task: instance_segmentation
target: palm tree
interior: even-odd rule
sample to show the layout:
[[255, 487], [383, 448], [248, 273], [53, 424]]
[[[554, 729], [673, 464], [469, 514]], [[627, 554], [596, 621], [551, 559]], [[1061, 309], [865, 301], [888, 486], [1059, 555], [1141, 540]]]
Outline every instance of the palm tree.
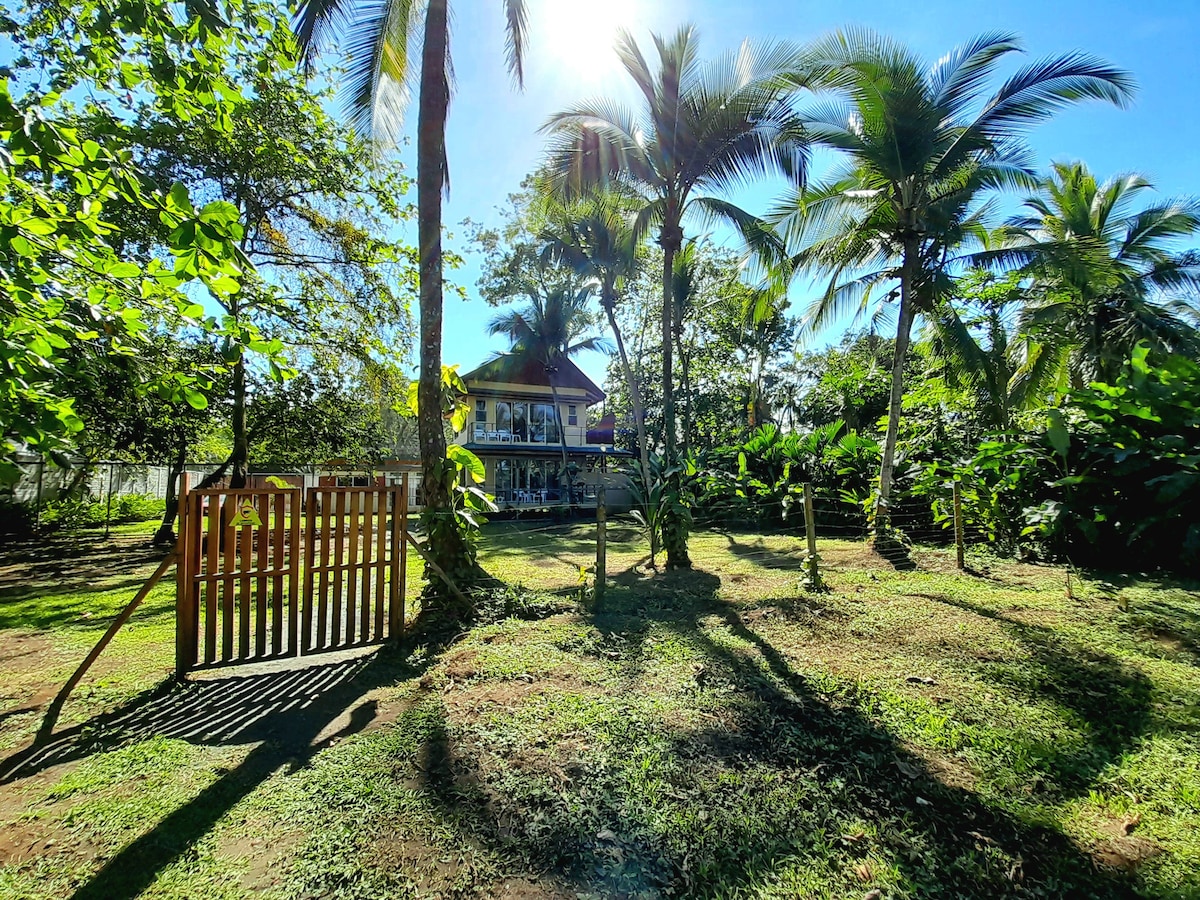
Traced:
[[[746, 42], [739, 51], [701, 65], [695, 28], [686, 25], [670, 40], [654, 35], [659, 66], [652, 68], [629, 33], [620, 34], [616, 52], [646, 101], [640, 112], [603, 100], [579, 104], [553, 116], [545, 127], [553, 136], [549, 158], [550, 176], [561, 194], [568, 196], [618, 185], [644, 198], [635, 226], [639, 235], [654, 226], [663, 251], [662, 294], [663, 403], [666, 459], [669, 471], [676, 458], [676, 429], [672, 363], [673, 319], [672, 282], [674, 259], [683, 244], [683, 220], [690, 213], [730, 223], [751, 241], [761, 245], [769, 234], [759, 219], [708, 191], [725, 192], [755, 176], [779, 172], [798, 182], [807, 160], [799, 129], [777, 79], [791, 56], [781, 44], [758, 48]], [[663, 519], [668, 568], [689, 567], [686, 526], [677, 510]], [[679, 494], [676, 475], [673, 494]]]
[[[648, 438], [646, 432], [642, 392], [632, 367], [616, 314], [625, 284], [636, 277], [639, 270], [638, 243], [625, 210], [627, 202], [616, 196], [604, 196], [574, 205], [552, 205], [548, 224], [540, 235], [545, 244], [543, 256], [546, 261], [564, 264], [595, 285], [618, 351], [619, 359], [630, 395], [637, 434], [643, 483], [649, 485], [651, 479]], [[651, 535], [651, 561], [657, 555], [656, 536]]]
[[965, 387], [976, 400], [976, 412], [989, 430], [1006, 431], [1010, 427], [1012, 411], [1032, 403], [1036, 397], [1019, 390], [1016, 375], [1024, 342], [1015, 333], [1014, 320], [1020, 309], [1028, 302], [1029, 293], [1022, 280], [1014, 275], [999, 280], [991, 270], [972, 270], [956, 282], [952, 297], [941, 303], [930, 318], [926, 345], [931, 359], [949, 387]]
[[569, 479], [567, 446], [557, 386], [559, 368], [562, 362], [586, 350], [607, 350], [608, 346], [604, 338], [587, 334], [594, 323], [588, 309], [592, 289], [573, 290], [559, 287], [531, 297], [528, 303], [520, 309], [511, 309], [497, 314], [488, 324], [488, 334], [502, 334], [508, 337], [511, 347], [507, 362], [517, 371], [532, 362], [544, 368], [551, 391], [562, 459], [560, 478], [566, 482], [565, 491], [569, 501], [573, 501], [571, 484]]
[[852, 29], [835, 33], [807, 47], [791, 77], [797, 88], [814, 90], [818, 101], [801, 113], [811, 142], [842, 152], [847, 159], [825, 182], [787, 197], [776, 216], [786, 237], [801, 246], [796, 260], [829, 274], [828, 286], [809, 313], [809, 327], [818, 327], [854, 307], [864, 312], [883, 302], [899, 300], [888, 422], [881, 465], [876, 525], [886, 533], [903, 390], [903, 369], [915, 316], [932, 312], [947, 294], [956, 252], [972, 240], [981, 239], [990, 208], [977, 202], [993, 190], [1033, 182], [1023, 133], [1068, 105], [1090, 98], [1123, 106], [1133, 94], [1128, 74], [1086, 54], [1074, 53], [1026, 64], [991, 94], [985, 93], [1000, 61], [1021, 48], [1014, 35], [991, 33], [974, 39], [931, 66], [903, 46], [867, 30]]
[[[365, 5], [346, 0], [301, 0], [294, 27], [303, 58], [311, 65], [325, 42], [339, 34], [345, 41], [349, 59], [346, 80], [347, 109], [360, 129], [387, 143], [396, 139], [411, 77], [409, 48], [418, 31], [422, 32], [417, 145], [417, 191], [419, 258], [419, 333], [418, 428], [431, 558], [445, 572], [465, 580], [476, 575], [467, 546], [456, 525], [452, 507], [453, 468], [447, 466], [442, 411], [442, 320], [443, 296], [442, 200], [447, 181], [445, 130], [451, 93], [448, 0], [391, 0]], [[525, 0], [503, 0], [506, 17], [506, 44], [508, 68], [518, 86], [522, 85], [527, 21]], [[435, 578], [426, 586], [444, 601], [451, 599]], [[418, 15], [424, 5], [423, 29]]]
[[1170, 200], [1139, 207], [1137, 201], [1154, 188], [1139, 174], [1124, 174], [1101, 184], [1082, 162], [1055, 163], [1037, 194], [1025, 200], [1026, 213], [1009, 222], [1007, 246], [987, 255], [993, 263], [1023, 263], [1021, 273], [1032, 278], [1035, 299], [1022, 317], [1021, 330], [1031, 341], [1030, 352], [1017, 377], [1034, 388], [1046, 380], [1042, 375], [1063, 372], [1074, 387], [1095, 380], [1113, 381], [1139, 341], [1166, 352], [1195, 352], [1200, 345], [1195, 327], [1195, 302], [1200, 284], [1200, 251], [1178, 249], [1179, 242], [1200, 232], [1200, 200]]

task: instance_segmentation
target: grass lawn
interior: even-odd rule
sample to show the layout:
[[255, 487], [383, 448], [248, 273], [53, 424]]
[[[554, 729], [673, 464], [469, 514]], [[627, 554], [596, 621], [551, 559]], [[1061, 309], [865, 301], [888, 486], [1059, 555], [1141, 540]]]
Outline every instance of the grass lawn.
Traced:
[[[631, 527], [609, 528], [609, 593], [602, 609], [578, 602], [579, 567], [593, 561], [593, 527], [498, 523], [488, 527], [480, 553], [486, 568], [516, 588], [491, 598], [486, 621], [440, 654], [412, 644], [368, 655], [309, 657], [302, 668], [226, 668], [182, 688], [159, 687], [173, 661], [172, 587], [156, 590], [66, 705], [62, 737], [0, 788], [0, 897], [558, 898], [623, 897], [1200, 897], [1200, 589], [1133, 578], [1110, 590], [1086, 578], [1068, 595], [1063, 571], [974, 556], [971, 574], [957, 573], [946, 551], [921, 550], [916, 571], [897, 572], [854, 542], [820, 542], [830, 593], [806, 596], [799, 587], [802, 550], [797, 537], [708, 532], [693, 535], [694, 572], [654, 575], [641, 568], [645, 548]], [[0, 556], [0, 758], [29, 741], [47, 701], [156, 563], [133, 529], [106, 542], [94, 535]]]

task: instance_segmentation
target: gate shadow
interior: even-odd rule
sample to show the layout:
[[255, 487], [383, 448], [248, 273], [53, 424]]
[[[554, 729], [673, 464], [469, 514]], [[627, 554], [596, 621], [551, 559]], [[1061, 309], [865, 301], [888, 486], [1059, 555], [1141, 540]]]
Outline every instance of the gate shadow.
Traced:
[[364, 657], [261, 673], [211, 678], [176, 687], [165, 685], [115, 712], [64, 732], [51, 742], [8, 758], [0, 767], [4, 783], [27, 777], [48, 768], [160, 735], [197, 744], [219, 746], [256, 744], [242, 762], [122, 849], [73, 894], [74, 900], [112, 900], [136, 897], [152, 884], [157, 874], [181, 856], [227, 812], [282, 767], [300, 768], [329, 743], [365, 729], [377, 715], [376, 701], [362, 698], [371, 690], [419, 675], [437, 657], [423, 653], [421, 665], [410, 665], [404, 658], [413, 648], [386, 648]]

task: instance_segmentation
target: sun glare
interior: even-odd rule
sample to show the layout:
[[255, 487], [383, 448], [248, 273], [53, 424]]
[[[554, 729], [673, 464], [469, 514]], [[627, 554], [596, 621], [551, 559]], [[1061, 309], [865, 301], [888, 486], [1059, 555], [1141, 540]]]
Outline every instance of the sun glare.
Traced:
[[645, 0], [604, 0], [598, 3], [587, 0], [541, 0], [530, 4], [530, 17], [534, 39], [533, 50], [555, 70], [577, 82], [597, 84], [616, 71], [619, 65], [613, 47], [620, 29], [628, 29], [637, 37], [645, 28], [642, 14]]

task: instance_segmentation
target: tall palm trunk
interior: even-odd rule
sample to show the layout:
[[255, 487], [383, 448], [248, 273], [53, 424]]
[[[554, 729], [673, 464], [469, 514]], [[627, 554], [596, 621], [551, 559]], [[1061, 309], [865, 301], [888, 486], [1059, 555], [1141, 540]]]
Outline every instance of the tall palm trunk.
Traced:
[[558, 432], [562, 465], [559, 488], [561, 493], [565, 489], [569, 505], [573, 503], [573, 494], [568, 467], [568, 458], [567, 445], [561, 413], [559, 396], [555, 382], [555, 373], [547, 372], [551, 390], [555, 423]]
[[[644, 410], [641, 392], [628, 357], [622, 334], [615, 315], [615, 299], [610, 288], [605, 294], [602, 304], [617, 345], [620, 362], [626, 380], [634, 415], [638, 441], [643, 485], [648, 497], [651, 484], [651, 475], [648, 442], [644, 418]], [[651, 528], [650, 539], [650, 564], [654, 568], [658, 550], [658, 534]]]
[[[457, 529], [451, 505], [452, 469], [447, 471], [441, 388], [442, 364], [441, 356], [443, 289], [442, 272], [442, 202], [446, 168], [445, 131], [449, 101], [447, 76], [448, 20], [447, 0], [429, 0], [426, 12], [421, 65], [417, 147], [418, 225], [420, 281], [419, 289], [420, 361], [418, 391], [418, 432], [422, 467], [426, 530], [429, 535], [429, 552], [434, 562], [453, 579], [469, 578], [471, 566], [466, 546]], [[450, 607], [452, 597], [437, 578], [427, 577], [427, 593], [438, 599], [438, 613], [451, 620], [465, 618], [471, 611]]]
[[888, 419], [880, 471], [879, 494], [876, 512], [876, 535], [885, 535], [891, 527], [891, 495], [894, 478], [894, 458], [902, 409], [904, 369], [915, 311], [913, 292], [913, 283], [917, 261], [918, 247], [915, 240], [906, 240], [900, 280], [901, 299], [892, 367]]
[[673, 473], [668, 477], [664, 497], [666, 507], [662, 516], [662, 543], [667, 555], [666, 563], [667, 569], [690, 568], [691, 564], [687, 549], [687, 527], [679, 509], [681, 502], [681, 488], [677, 465], [677, 452], [672, 350], [674, 338], [673, 318], [674, 304], [673, 279], [674, 259], [682, 244], [682, 231], [677, 216], [669, 213], [660, 233], [660, 243], [663, 249], [662, 294], [662, 345], [663, 367], [662, 381], [666, 467]]

